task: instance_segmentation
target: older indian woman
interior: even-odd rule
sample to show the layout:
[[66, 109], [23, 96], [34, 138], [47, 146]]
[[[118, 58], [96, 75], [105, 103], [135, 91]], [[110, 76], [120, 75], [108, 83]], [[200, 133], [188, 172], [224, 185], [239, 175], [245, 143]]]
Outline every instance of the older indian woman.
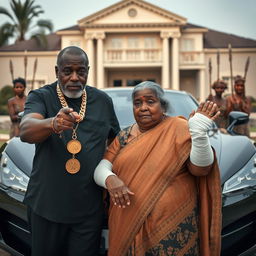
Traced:
[[216, 256], [220, 254], [221, 208], [221, 195], [219, 171], [206, 131], [211, 127], [212, 121], [218, 118], [217, 105], [212, 102], [207, 102], [200, 105], [197, 111], [192, 113], [189, 121], [182, 117], [170, 117], [165, 114], [169, 103], [164, 99], [164, 92], [158, 84], [147, 81], [141, 83], [135, 87], [132, 95], [133, 103], [133, 109], [136, 123], [120, 132], [119, 134], [108, 148], [103, 159], [95, 170], [94, 178], [97, 184], [108, 189], [112, 199], [110, 204], [109, 215], [109, 256], [119, 256], [188, 255]]

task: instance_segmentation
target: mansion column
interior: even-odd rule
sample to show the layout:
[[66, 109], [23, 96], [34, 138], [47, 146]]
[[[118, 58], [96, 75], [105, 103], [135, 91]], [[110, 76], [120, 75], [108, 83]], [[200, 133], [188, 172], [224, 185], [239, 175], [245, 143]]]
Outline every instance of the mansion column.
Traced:
[[88, 56], [90, 69], [89, 72], [87, 83], [88, 85], [92, 86], [96, 86], [95, 81], [95, 63], [94, 48], [93, 41], [94, 37], [93, 33], [86, 33], [84, 37], [85, 37], [86, 41], [86, 52]]
[[103, 53], [103, 40], [105, 37], [105, 33], [103, 32], [98, 32], [97, 34], [96, 32], [97, 46], [97, 81], [97, 88], [104, 88], [104, 69], [103, 60], [104, 62]]
[[199, 71], [199, 100], [200, 102], [205, 101], [206, 97], [207, 97], [205, 87], [205, 70], [201, 69]]
[[179, 69], [179, 42], [178, 38], [180, 35], [179, 33], [175, 33], [174, 35], [173, 33], [172, 44], [172, 78], [171, 82], [172, 86], [172, 89], [177, 90], [181, 89], [180, 88]]
[[160, 37], [161, 35], [162, 41], [162, 87], [165, 88], [170, 88], [170, 80], [169, 82], [170, 74], [169, 57], [169, 33], [167, 32], [163, 32], [162, 30]]

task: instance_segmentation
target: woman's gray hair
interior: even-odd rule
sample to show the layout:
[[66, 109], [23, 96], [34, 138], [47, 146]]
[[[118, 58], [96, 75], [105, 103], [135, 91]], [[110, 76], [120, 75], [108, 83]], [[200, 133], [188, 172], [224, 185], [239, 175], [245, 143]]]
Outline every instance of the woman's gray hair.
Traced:
[[143, 81], [135, 86], [132, 93], [132, 98], [134, 101], [135, 94], [139, 91], [146, 89], [150, 89], [155, 95], [158, 98], [160, 102], [161, 106], [166, 113], [169, 107], [169, 102], [164, 97], [164, 91], [159, 84], [156, 83], [151, 81]]

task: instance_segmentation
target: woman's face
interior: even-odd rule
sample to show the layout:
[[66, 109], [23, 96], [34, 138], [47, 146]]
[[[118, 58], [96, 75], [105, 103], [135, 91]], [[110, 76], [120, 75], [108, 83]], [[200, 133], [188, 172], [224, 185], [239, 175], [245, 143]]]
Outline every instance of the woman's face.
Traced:
[[160, 100], [158, 99], [153, 91], [149, 89], [144, 89], [135, 93], [133, 103], [133, 110], [135, 119], [138, 125], [141, 130], [148, 130], [152, 128], [161, 122], [163, 118], [164, 111], [162, 107], [161, 106]]

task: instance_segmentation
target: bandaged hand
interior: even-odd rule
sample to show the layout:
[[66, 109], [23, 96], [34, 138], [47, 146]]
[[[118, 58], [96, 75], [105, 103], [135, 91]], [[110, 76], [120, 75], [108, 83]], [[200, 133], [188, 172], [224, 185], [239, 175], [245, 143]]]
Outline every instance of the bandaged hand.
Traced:
[[209, 138], [207, 132], [212, 126], [212, 122], [218, 117], [220, 113], [217, 109], [218, 109], [217, 105], [212, 102], [208, 101], [200, 104], [196, 112], [191, 113], [189, 121], [188, 120], [189, 126], [189, 130], [191, 135], [192, 143], [190, 155], [190, 160], [194, 165], [202, 167], [211, 165], [214, 160], [213, 152], [211, 147]]

